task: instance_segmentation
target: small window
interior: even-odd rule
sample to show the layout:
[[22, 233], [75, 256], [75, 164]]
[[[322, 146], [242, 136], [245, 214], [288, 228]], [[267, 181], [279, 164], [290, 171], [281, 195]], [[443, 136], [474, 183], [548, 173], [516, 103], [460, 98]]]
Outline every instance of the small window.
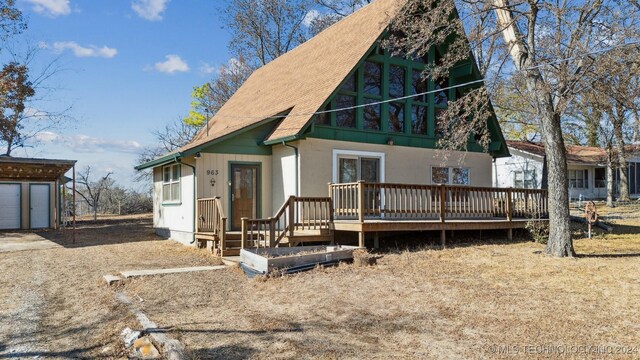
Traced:
[[526, 170], [522, 171], [514, 171], [514, 188], [526, 188], [530, 189], [536, 187], [535, 170]]
[[355, 111], [354, 107], [355, 105], [355, 97], [351, 96], [343, 95], [338, 95], [336, 98], [336, 105], [338, 109], [347, 109], [345, 110], [340, 110], [336, 112], [336, 126], [340, 127], [356, 128]]
[[168, 203], [174, 203], [180, 201], [180, 164], [175, 164], [163, 167], [163, 181], [162, 194], [163, 202]]
[[437, 184], [470, 185], [470, 179], [469, 174], [470, 172], [468, 168], [454, 167], [432, 167], [432, 183]]
[[588, 170], [569, 170], [569, 188], [576, 188], [581, 189], [588, 188]]
[[368, 182], [380, 182], [380, 163], [381, 159], [376, 157], [346, 156], [340, 156], [338, 159], [338, 181], [341, 183], [349, 183], [361, 180]]
[[330, 104], [328, 104], [328, 105], [321, 109], [319, 114], [314, 115], [314, 121], [316, 125], [324, 125], [328, 126], [331, 125], [331, 114], [327, 112], [323, 112], [330, 110]]
[[422, 77], [421, 71], [417, 70], [413, 70], [412, 73], [412, 88], [411, 86], [412, 95], [421, 94], [423, 95], [418, 95], [413, 98], [414, 101], [423, 102], [427, 102], [427, 95], [422, 94], [427, 92], [427, 83]]
[[457, 185], [469, 185], [469, 169], [467, 168], [452, 168], [452, 184]]
[[341, 88], [341, 91], [351, 92], [355, 92], [356, 90], [356, 85], [355, 74], [353, 74], [347, 78], [343, 84]]
[[449, 168], [445, 167], [433, 167], [432, 170], [432, 183], [437, 184], [448, 184], [449, 182]]
[[398, 102], [390, 102], [389, 105], [389, 131], [392, 132], [400, 132], [400, 133], [404, 132], [404, 103]]
[[446, 106], [448, 102], [448, 90], [443, 90], [439, 91], [437, 90], [444, 89], [448, 87], [449, 87], [449, 83], [448, 79], [445, 79], [435, 84], [435, 88], [436, 92], [434, 96], [434, 103], [435, 105]]
[[[364, 108], [364, 130], [381, 130], [381, 104], [375, 104], [373, 105], [369, 105]], [[365, 103], [374, 103], [379, 101], [371, 99], [365, 99]]]
[[427, 107], [423, 106], [419, 106], [413, 105], [412, 108], [411, 118], [412, 124], [411, 123], [412, 128], [411, 130], [413, 134], [421, 134], [423, 135], [427, 133]]
[[378, 63], [367, 61], [364, 65], [364, 93], [366, 94], [380, 96], [382, 91], [381, 92], [382, 74], [382, 65]]
[[405, 90], [405, 68], [393, 65], [391, 65], [389, 69], [389, 97], [393, 99], [403, 97]]

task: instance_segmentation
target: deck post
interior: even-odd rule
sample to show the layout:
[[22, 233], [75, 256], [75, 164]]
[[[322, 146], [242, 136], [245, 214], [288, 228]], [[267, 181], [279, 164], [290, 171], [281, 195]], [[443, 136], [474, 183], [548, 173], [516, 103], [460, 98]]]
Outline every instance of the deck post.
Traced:
[[241, 249], [244, 249], [248, 239], [247, 238], [247, 226], [248, 218], [246, 217], [242, 217], [241, 220]]
[[514, 229], [511, 228], [507, 229], [507, 237], [509, 241], [512, 241], [513, 239], [513, 230]]
[[507, 221], [511, 222], [512, 220], [513, 211], [512, 192], [512, 188], [507, 188], [506, 193], [507, 200], [506, 207], [507, 217]]
[[365, 222], [364, 221], [364, 207], [365, 203], [364, 198], [364, 181], [360, 180], [357, 185], [358, 189], [358, 221], [361, 223]]
[[445, 200], [446, 192], [445, 186], [443, 184], [439, 184], [439, 188], [440, 206], [440, 221], [444, 223], [445, 222], [446, 210], [446, 204]]
[[374, 246], [373, 244], [374, 249], [378, 249], [379, 247], [379, 234], [376, 230], [376, 232], [374, 232]]
[[293, 236], [296, 224], [295, 219], [296, 214], [295, 203], [295, 196], [290, 196], [288, 200], [289, 214], [289, 236]]
[[272, 217], [270, 218], [269, 219], [269, 247], [271, 248], [275, 247], [275, 236], [276, 238], [275, 231], [275, 227], [276, 219]]
[[363, 231], [359, 231], [358, 234], [358, 241], [359, 247], [365, 247], [365, 232]]
[[219, 244], [220, 248], [220, 254], [222, 254], [222, 252], [226, 247], [226, 228], [227, 218], [223, 216], [220, 234], [219, 236], [220, 240]]
[[441, 230], [440, 239], [442, 248], [445, 249], [446, 247], [446, 230], [442, 229], [444, 230]]

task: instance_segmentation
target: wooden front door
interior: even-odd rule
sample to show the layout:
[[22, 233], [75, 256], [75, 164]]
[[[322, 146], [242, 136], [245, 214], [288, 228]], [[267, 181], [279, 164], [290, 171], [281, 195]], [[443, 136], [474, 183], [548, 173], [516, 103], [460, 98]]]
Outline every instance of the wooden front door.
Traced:
[[237, 164], [232, 164], [231, 167], [231, 226], [232, 230], [237, 230], [241, 229], [241, 218], [244, 217], [255, 219], [258, 215], [257, 211], [258, 207], [258, 199], [259, 195], [258, 190], [259, 166], [255, 165]]

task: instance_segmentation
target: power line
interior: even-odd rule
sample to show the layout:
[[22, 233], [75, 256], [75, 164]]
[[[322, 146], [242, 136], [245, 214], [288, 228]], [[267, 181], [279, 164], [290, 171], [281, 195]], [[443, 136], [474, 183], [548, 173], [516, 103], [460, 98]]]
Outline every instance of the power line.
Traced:
[[[486, 80], [484, 79], [466, 82], [461, 84], [457, 84], [437, 89], [400, 97], [377, 101], [369, 103], [334, 109], [322, 110], [314, 112], [304, 113], [292, 113], [280, 115], [253, 116], [225, 115], [214, 115], [214, 117], [219, 116], [220, 118], [235, 119], [253, 119], [260, 120], [270, 118], [276, 119], [281, 118], [304, 116], [310, 116], [328, 114], [335, 112], [346, 111], [372, 106], [406, 100], [412, 98], [441, 92], [447, 90], [482, 83]], [[575, 55], [571, 57], [549, 61], [524, 69], [526, 70], [535, 69], [545, 66], [573, 60], [583, 57], [611, 51], [620, 48], [636, 45], [640, 45], [640, 41], [637, 41], [618, 45], [586, 53]]]

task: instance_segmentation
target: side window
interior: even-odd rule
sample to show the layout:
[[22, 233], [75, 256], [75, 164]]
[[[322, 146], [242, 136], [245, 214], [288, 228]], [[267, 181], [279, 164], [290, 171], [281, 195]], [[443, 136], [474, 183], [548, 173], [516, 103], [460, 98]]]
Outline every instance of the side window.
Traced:
[[180, 164], [174, 164], [163, 167], [162, 171], [163, 171], [162, 198], [164, 203], [175, 203], [180, 201]]

